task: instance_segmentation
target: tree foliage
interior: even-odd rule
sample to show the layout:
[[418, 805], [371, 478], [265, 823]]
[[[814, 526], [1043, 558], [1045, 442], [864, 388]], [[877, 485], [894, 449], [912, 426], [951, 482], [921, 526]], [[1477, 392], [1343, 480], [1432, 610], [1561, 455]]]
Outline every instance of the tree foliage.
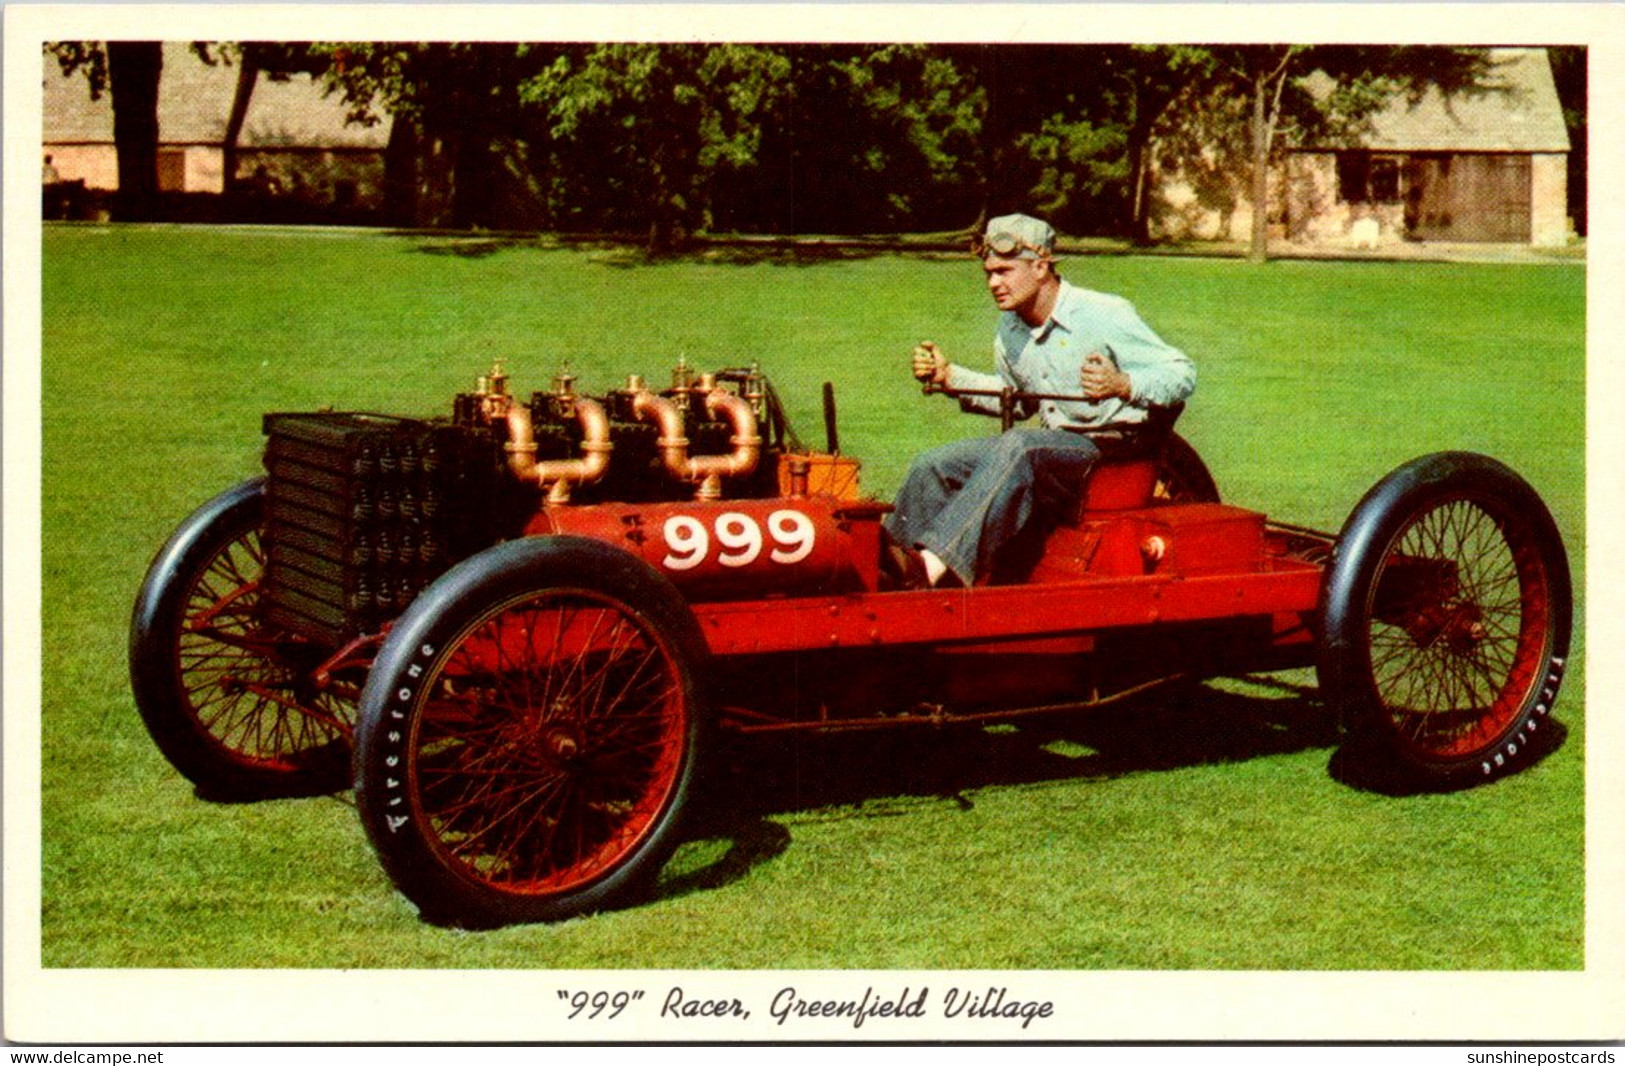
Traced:
[[1588, 92], [1587, 74], [1589, 49], [1583, 46], [1556, 46], [1548, 49], [1556, 87], [1570, 137], [1571, 149], [1568, 171], [1569, 212], [1580, 234], [1585, 234], [1587, 225]]
[[528, 146], [532, 133], [520, 95], [520, 86], [553, 59], [560, 46], [519, 43], [388, 42], [327, 42], [311, 45], [311, 52], [323, 62], [323, 83], [345, 103], [352, 121], [371, 125], [387, 113], [392, 119], [386, 178], [391, 221], [425, 227], [497, 227], [518, 219], [546, 222]]
[[[1224, 216], [1249, 203], [1269, 203], [1267, 175], [1286, 145], [1354, 138], [1370, 116], [1397, 93], [1482, 91], [1490, 68], [1485, 50], [1382, 46], [690, 44], [457, 42], [241, 42], [194, 46], [204, 60], [239, 65], [239, 79], [224, 142], [228, 165], [257, 78], [312, 73], [359, 124], [391, 119], [386, 181], [389, 221], [427, 227], [537, 227], [644, 234], [652, 250], [673, 248], [694, 231], [843, 232], [970, 230], [989, 215], [1022, 209], [1047, 215], [1066, 233], [1110, 233], [1147, 241], [1157, 214], [1156, 175], [1177, 172], [1194, 189], [1200, 206]], [[64, 72], [82, 72], [93, 96], [112, 90], [117, 111], [144, 111], [139, 84], [119, 90], [120, 70], [140, 71], [143, 62], [97, 42], [49, 44]], [[125, 127], [119, 150], [145, 173], [144, 146], [157, 136]], [[1254, 211], [1253, 252], [1260, 259], [1267, 249], [1267, 212]], [[1580, 72], [1580, 130], [1583, 144], [1583, 50], [1563, 70]]]
[[755, 166], [766, 122], [782, 109], [791, 63], [782, 49], [742, 45], [664, 45], [611, 43], [570, 48], [520, 85], [519, 99], [542, 112], [558, 176], [580, 192], [570, 209], [574, 218], [617, 229], [647, 225], [651, 251], [680, 245], [684, 235], [711, 223], [714, 188], [725, 175]]

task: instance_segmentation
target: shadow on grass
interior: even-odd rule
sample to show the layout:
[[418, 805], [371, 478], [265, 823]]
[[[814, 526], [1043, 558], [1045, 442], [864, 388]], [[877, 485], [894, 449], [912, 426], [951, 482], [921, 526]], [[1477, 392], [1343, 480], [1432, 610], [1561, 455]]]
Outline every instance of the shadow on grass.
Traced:
[[1324, 714], [1313, 689], [1274, 680], [1251, 679], [1285, 694], [1281, 697], [1266, 697], [1194, 685], [1095, 710], [1031, 718], [997, 726], [920, 727], [796, 739], [741, 739], [732, 749], [736, 761], [730, 778], [739, 803], [766, 814], [798, 813], [853, 804], [857, 809], [845, 816], [868, 816], [861, 805], [879, 798], [924, 798], [949, 801], [968, 810], [974, 803], [966, 794], [987, 786], [1031, 784], [1063, 780], [1108, 780], [1133, 774], [1239, 761], [1336, 744], [1336, 731]]
[[413, 250], [424, 255], [482, 260], [510, 251], [564, 249], [589, 254], [598, 265], [619, 269], [678, 264], [697, 265], [751, 266], [765, 263], [792, 266], [810, 266], [836, 261], [856, 261], [903, 254], [928, 258], [964, 258], [964, 250], [955, 246], [864, 239], [716, 238], [692, 242], [679, 249], [653, 253], [636, 241], [598, 236], [568, 236], [429, 234], [396, 231], [393, 235], [417, 238]]
[[673, 265], [702, 266], [753, 266], [762, 264], [809, 267], [837, 261], [859, 261], [900, 254], [896, 248], [859, 242], [830, 241], [824, 242], [762, 241], [738, 242], [716, 241], [661, 253], [653, 253], [633, 245], [611, 245], [591, 240], [573, 241], [560, 241], [563, 246], [591, 252], [597, 265], [618, 269], [635, 269], [641, 267]]
[[824, 735], [732, 737], [719, 752], [705, 792], [695, 799], [686, 839], [697, 854], [666, 874], [656, 895], [668, 897], [727, 885], [788, 850], [793, 834], [773, 817], [808, 814], [823, 821], [907, 816], [945, 803], [962, 810], [973, 809], [978, 788], [1080, 780], [1108, 780], [1135, 774], [1238, 761], [1332, 746], [1338, 737], [1311, 687], [1252, 677], [1251, 684], [1276, 689], [1280, 697], [1243, 694], [1205, 686], [1191, 686], [1088, 712], [1036, 717], [1000, 725], [921, 726]]
[[725, 886], [741, 879], [752, 869], [774, 859], [789, 848], [792, 834], [782, 825], [743, 814], [728, 815], [708, 811], [691, 834], [701, 853], [697, 858], [680, 858], [663, 872], [652, 898], [674, 898]]
[[426, 255], [475, 259], [488, 258], [502, 252], [520, 248], [537, 248], [541, 246], [535, 239], [501, 237], [497, 238], [461, 238], [440, 240], [418, 244], [415, 250]]
[[345, 794], [351, 784], [349, 744], [336, 741], [288, 759], [297, 766], [280, 773], [257, 775], [246, 773], [212, 783], [196, 783], [193, 794], [203, 801], [225, 805], [289, 799], [302, 799]]
[[[418, 241], [415, 251], [430, 255], [484, 258], [508, 250], [561, 248], [598, 252], [603, 265], [625, 268], [669, 263], [747, 265], [768, 262], [789, 265], [808, 265], [835, 260], [901, 256], [960, 259], [968, 255], [970, 235], [811, 236], [693, 236], [670, 250], [651, 252], [645, 239], [629, 233], [541, 233], [533, 231], [493, 232], [458, 230], [392, 229], [382, 233]], [[1345, 265], [1387, 266], [1394, 263], [1452, 268], [1462, 264], [1584, 262], [1584, 247], [1548, 251], [1512, 245], [1466, 245], [1425, 242], [1376, 252], [1288, 244], [1271, 246], [1271, 261], [1334, 262]], [[1060, 252], [1067, 257], [1118, 258], [1151, 256], [1175, 259], [1244, 259], [1249, 254], [1245, 245], [1213, 241], [1136, 243], [1102, 236], [1065, 242]]]
[[[1381, 752], [1346, 742], [1313, 687], [1260, 676], [1246, 679], [1254, 689], [1274, 689], [1275, 695], [1240, 693], [1207, 686], [1192, 686], [1092, 711], [1042, 717], [991, 727], [970, 724], [819, 735], [732, 738], [723, 748], [707, 791], [696, 802], [686, 838], [702, 853], [664, 878], [657, 896], [668, 897], [724, 886], [787, 851], [792, 831], [773, 819], [796, 814], [822, 821], [910, 816], [946, 805], [971, 811], [977, 789], [1082, 780], [1095, 781], [1335, 747], [1327, 768], [1331, 778], [1351, 788], [1398, 798], [1453, 791], [1479, 785], [1474, 776], [1458, 782], [1425, 781], [1400, 769]], [[1556, 721], [1531, 746], [1527, 769], [1562, 747], [1568, 731]]]

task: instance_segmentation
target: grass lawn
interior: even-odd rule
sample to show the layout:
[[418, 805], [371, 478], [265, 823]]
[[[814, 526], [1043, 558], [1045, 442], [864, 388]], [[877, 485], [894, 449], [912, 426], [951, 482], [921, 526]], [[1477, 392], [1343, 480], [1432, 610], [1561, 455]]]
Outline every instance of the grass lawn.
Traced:
[[[969, 259], [889, 256], [811, 260], [752, 256], [646, 263], [624, 251], [362, 234], [48, 227], [43, 258], [43, 963], [46, 967], [1211, 969], [1572, 969], [1584, 966], [1584, 600], [1559, 715], [1566, 741], [1531, 770], [1484, 789], [1398, 797], [1340, 782], [1311, 674], [1214, 682], [1191, 695], [1057, 725], [733, 747], [723, 767], [732, 804], [678, 853], [652, 903], [583, 920], [470, 935], [422, 924], [378, 868], [347, 796], [223, 806], [202, 801], [156, 752], [133, 709], [124, 654], [130, 607], [151, 554], [189, 510], [258, 469], [260, 412], [335, 407], [438, 414], [500, 355], [523, 395], [567, 363], [588, 393], [605, 391], [633, 371], [659, 382], [680, 355], [702, 368], [762, 361], [806, 438], [820, 436], [819, 384], [837, 384], [843, 450], [864, 458], [866, 488], [889, 498], [915, 451], [987, 427], [920, 393], [907, 374], [908, 350], [927, 337], [969, 364], [987, 364], [994, 313]], [[1583, 267], [1226, 261], [1097, 256], [1064, 265], [1076, 282], [1128, 296], [1156, 328], [1196, 358], [1201, 380], [1181, 428], [1208, 460], [1227, 499], [1290, 521], [1335, 529], [1370, 484], [1405, 459], [1445, 447], [1487, 451], [1525, 474], [1556, 514], [1584, 590], [1584, 272]]]

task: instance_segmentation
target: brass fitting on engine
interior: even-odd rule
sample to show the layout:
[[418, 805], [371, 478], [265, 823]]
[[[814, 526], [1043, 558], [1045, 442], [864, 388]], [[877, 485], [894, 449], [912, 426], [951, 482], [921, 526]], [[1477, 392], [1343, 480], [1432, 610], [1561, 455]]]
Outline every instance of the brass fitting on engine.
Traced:
[[721, 497], [721, 479], [745, 477], [755, 470], [759, 459], [762, 441], [754, 411], [748, 402], [725, 390], [713, 385], [704, 397], [707, 413], [713, 417], [727, 417], [734, 430], [729, 442], [735, 447], [727, 456], [691, 456], [688, 465], [691, 478], [700, 478], [697, 499], [716, 499]]
[[511, 398], [507, 389], [508, 377], [504, 371], [502, 361], [497, 358], [489, 375], [479, 375], [476, 382], [475, 395], [479, 398], [481, 415], [485, 420], [493, 422], [505, 418], [511, 404]]
[[789, 484], [788, 495], [795, 498], [803, 498], [808, 495], [810, 479], [811, 460], [805, 455], [790, 455], [787, 462]]
[[657, 446], [660, 451], [663, 465], [676, 476], [683, 477], [682, 469], [687, 462], [689, 442], [685, 434], [682, 413], [672, 401], [649, 391], [638, 376], [634, 375], [628, 379], [628, 390], [632, 395], [632, 414], [637, 420], [654, 422], [658, 428]]
[[553, 379], [552, 397], [560, 414], [567, 418], [575, 415], [575, 405], [578, 398], [574, 390], [575, 377], [566, 368], [562, 368]]
[[766, 392], [765, 379], [760, 370], [759, 362], [753, 362], [742, 386], [741, 395], [751, 406], [759, 421], [766, 417]]
[[687, 364], [685, 356], [680, 355], [678, 362], [673, 369], [671, 379], [671, 388], [673, 392], [683, 393], [692, 389], [694, 382], [694, 372]]

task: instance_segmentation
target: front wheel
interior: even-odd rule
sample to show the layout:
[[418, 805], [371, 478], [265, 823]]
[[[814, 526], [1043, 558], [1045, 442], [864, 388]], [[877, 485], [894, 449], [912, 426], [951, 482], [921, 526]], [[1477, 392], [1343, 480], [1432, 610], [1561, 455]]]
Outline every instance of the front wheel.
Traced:
[[348, 733], [354, 704], [312, 686], [308, 676], [322, 656], [312, 647], [266, 629], [257, 608], [265, 560], [261, 540], [263, 521], [263, 479], [254, 479], [218, 495], [185, 520], [153, 560], [134, 606], [128, 650], [132, 688], [137, 708], [153, 740], [175, 768], [211, 797], [236, 799], [339, 791], [347, 785]]
[[671, 583], [633, 556], [597, 541], [572, 537], [537, 537], [504, 543], [463, 561], [421, 594], [392, 630], [363, 691], [355, 766], [357, 802], [368, 834], [395, 885], [433, 922], [471, 926], [557, 920], [618, 905], [649, 884], [671, 854], [696, 771], [704, 732], [694, 672], [707, 651], [695, 619]]
[[1384, 752], [1424, 779], [1443, 784], [1492, 779], [1528, 762], [1552, 708], [1564, 672], [1571, 631], [1571, 586], [1567, 559], [1558, 530], [1542, 500], [1522, 478], [1495, 460], [1469, 453], [1441, 453], [1411, 461], [1377, 484], [1351, 513], [1323, 582], [1321, 601], [1323, 636], [1318, 666], [1321, 687], [1359, 747]]

